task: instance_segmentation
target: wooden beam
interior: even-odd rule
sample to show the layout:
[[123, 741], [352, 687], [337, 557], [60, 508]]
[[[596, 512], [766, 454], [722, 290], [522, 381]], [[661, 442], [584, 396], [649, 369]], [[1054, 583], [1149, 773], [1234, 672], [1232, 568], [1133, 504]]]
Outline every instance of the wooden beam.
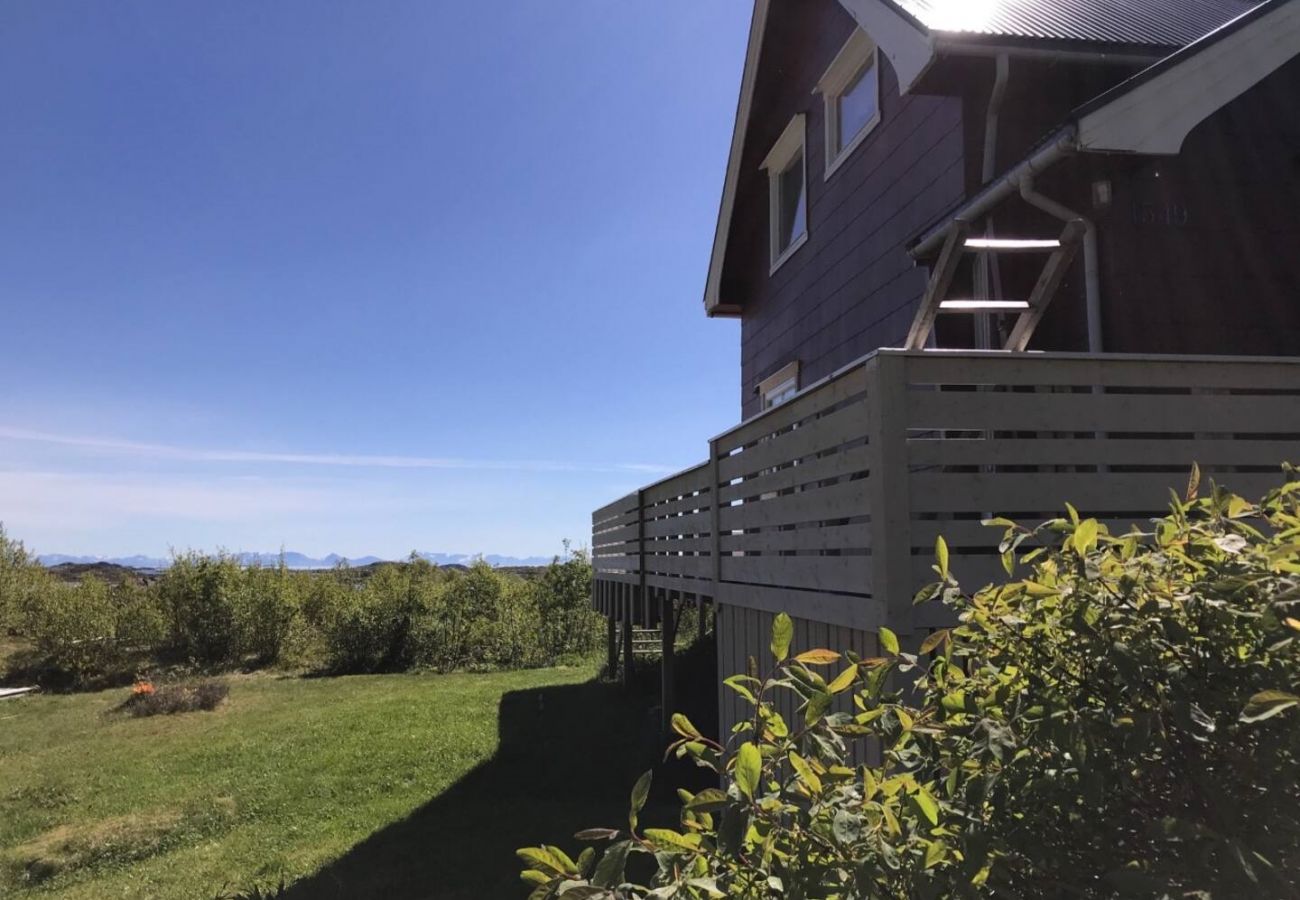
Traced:
[[1078, 250], [1086, 227], [1082, 220], [1073, 220], [1067, 224], [1060, 237], [1061, 247], [1050, 255], [1029, 298], [1029, 309], [1019, 317], [1005, 345], [1006, 350], [1021, 352], [1025, 350], [1036, 328], [1059, 289]]
[[959, 218], [953, 220], [944, 244], [933, 270], [919, 309], [910, 329], [905, 346], [909, 350], [923, 349], [933, 328], [940, 304], [947, 293], [965, 249], [964, 245], [969, 229], [969, 223]]

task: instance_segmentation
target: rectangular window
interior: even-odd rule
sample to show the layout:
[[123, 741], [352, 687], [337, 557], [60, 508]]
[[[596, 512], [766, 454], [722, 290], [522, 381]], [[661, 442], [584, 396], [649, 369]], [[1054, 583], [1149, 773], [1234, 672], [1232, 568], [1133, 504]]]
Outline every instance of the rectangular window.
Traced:
[[786, 365], [772, 375], [760, 382], [758, 390], [762, 400], [762, 408], [766, 410], [778, 406], [792, 398], [798, 392], [799, 384], [799, 362], [795, 361]]
[[804, 149], [805, 137], [805, 117], [801, 114], [794, 117], [761, 165], [769, 174], [769, 200], [771, 272], [775, 272], [806, 241], [808, 233], [806, 161]]
[[819, 82], [818, 89], [823, 95], [825, 106], [826, 138], [826, 162], [825, 177], [829, 178], [880, 121], [879, 59], [876, 46], [864, 32], [858, 28], [846, 43]]

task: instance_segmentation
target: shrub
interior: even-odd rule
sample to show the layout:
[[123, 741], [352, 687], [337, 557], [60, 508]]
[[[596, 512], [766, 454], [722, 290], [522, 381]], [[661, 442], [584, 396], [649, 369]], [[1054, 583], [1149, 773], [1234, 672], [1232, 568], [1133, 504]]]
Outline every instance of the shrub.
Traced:
[[340, 581], [340, 589], [330, 589], [325, 600], [329, 605], [321, 611], [330, 667], [336, 671], [353, 672], [369, 672], [406, 668], [411, 662], [413, 651], [412, 631], [431, 607], [438, 576], [437, 568], [422, 560], [414, 560], [409, 564], [380, 566], [368, 580], [359, 587], [349, 588], [345, 578]]
[[257, 565], [250, 566], [242, 571], [242, 589], [235, 593], [232, 611], [236, 650], [241, 655], [249, 655], [263, 663], [273, 663], [279, 660], [283, 647], [300, 612], [300, 579], [281, 562], [276, 568], [267, 568]]
[[0, 522], [0, 633], [22, 630], [28, 611], [39, 604], [39, 600], [53, 585], [53, 581], [41, 565], [32, 558], [22, 542], [10, 538]]
[[588, 653], [598, 648], [604, 636], [605, 619], [591, 607], [593, 573], [589, 556], [582, 549], [569, 554], [566, 541], [566, 559], [556, 558], [543, 572], [538, 583], [538, 607], [541, 653], [547, 664], [568, 656]]
[[221, 704], [229, 695], [229, 687], [226, 682], [214, 679], [206, 679], [197, 682], [172, 684], [156, 687], [148, 682], [138, 682], [123, 707], [135, 717], [147, 717], [163, 714], [169, 715], [195, 711], [211, 711]]
[[116, 637], [117, 615], [110, 588], [102, 580], [85, 577], [75, 585], [51, 584], [37, 596], [30, 598], [24, 618], [24, 632], [35, 644], [43, 657], [45, 666], [80, 683], [111, 668], [120, 656]]
[[[1294, 800], [1300, 733], [1300, 483], [1293, 483], [1254, 504], [1215, 488], [1207, 499], [1178, 500], [1150, 532], [1111, 536], [1102, 524], [1074, 513], [1030, 530], [1002, 519], [1004, 565], [1029, 567], [1023, 575], [965, 598], [948, 569], [948, 549], [936, 546], [938, 581], [917, 598], [950, 603], [960, 624], [929, 636], [910, 653], [883, 627], [877, 659], [816, 649], [789, 659], [791, 620], [778, 615], [770, 643], [778, 665], [766, 681], [739, 674], [726, 681], [755, 711], [724, 744], [707, 739], [680, 715], [673, 752], [728, 777], [726, 788], [684, 793], [678, 829], [640, 828], [637, 818], [649, 792], [649, 773], [635, 786], [627, 829], [591, 829], [577, 837], [610, 844], [599, 858], [591, 847], [575, 861], [551, 845], [520, 850], [534, 898], [715, 897], [1300, 897], [1300, 811]], [[788, 723], [777, 713], [776, 695], [793, 693], [800, 719]], [[628, 867], [629, 858], [654, 860], [644, 879]]]
[[169, 618], [172, 644], [177, 651], [191, 658], [207, 663], [230, 661], [238, 647], [239, 637], [236, 625], [236, 608], [241, 602], [240, 593], [244, 587], [242, 569], [236, 560], [223, 554], [213, 557], [191, 552], [175, 556], [160, 580], [157, 588], [162, 606]]

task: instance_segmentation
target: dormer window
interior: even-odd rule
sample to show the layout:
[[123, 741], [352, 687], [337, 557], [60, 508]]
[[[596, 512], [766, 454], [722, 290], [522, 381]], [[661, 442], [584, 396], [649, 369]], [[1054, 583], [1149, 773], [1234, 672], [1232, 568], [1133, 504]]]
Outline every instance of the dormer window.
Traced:
[[771, 270], [772, 274], [806, 242], [808, 233], [807, 218], [807, 191], [805, 147], [805, 117], [801, 114], [794, 117], [761, 165], [769, 174], [769, 202]]
[[856, 29], [823, 76], [818, 85], [825, 102], [826, 152], [825, 178], [829, 179], [880, 121], [879, 59], [876, 44], [860, 29]]

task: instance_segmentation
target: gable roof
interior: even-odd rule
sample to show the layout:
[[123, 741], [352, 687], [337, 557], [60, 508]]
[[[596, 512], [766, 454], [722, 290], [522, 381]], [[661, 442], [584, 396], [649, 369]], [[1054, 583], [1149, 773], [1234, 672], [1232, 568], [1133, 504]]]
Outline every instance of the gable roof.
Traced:
[[926, 32], [1037, 40], [1182, 47], [1260, 4], [1261, 0], [884, 0], [900, 10]]
[[[1266, 2], [1262, 0], [838, 0], [886, 56], [898, 75], [900, 91], [907, 93], [940, 53], [959, 54], [965, 49], [977, 53], [991, 42], [1038, 45], [1050, 52], [1063, 45], [1101, 48], [1134, 47], [1163, 51], [1188, 45]], [[736, 315], [740, 307], [721, 303], [721, 278], [755, 83], [771, 0], [755, 0], [736, 116], [703, 301], [708, 315]]]

